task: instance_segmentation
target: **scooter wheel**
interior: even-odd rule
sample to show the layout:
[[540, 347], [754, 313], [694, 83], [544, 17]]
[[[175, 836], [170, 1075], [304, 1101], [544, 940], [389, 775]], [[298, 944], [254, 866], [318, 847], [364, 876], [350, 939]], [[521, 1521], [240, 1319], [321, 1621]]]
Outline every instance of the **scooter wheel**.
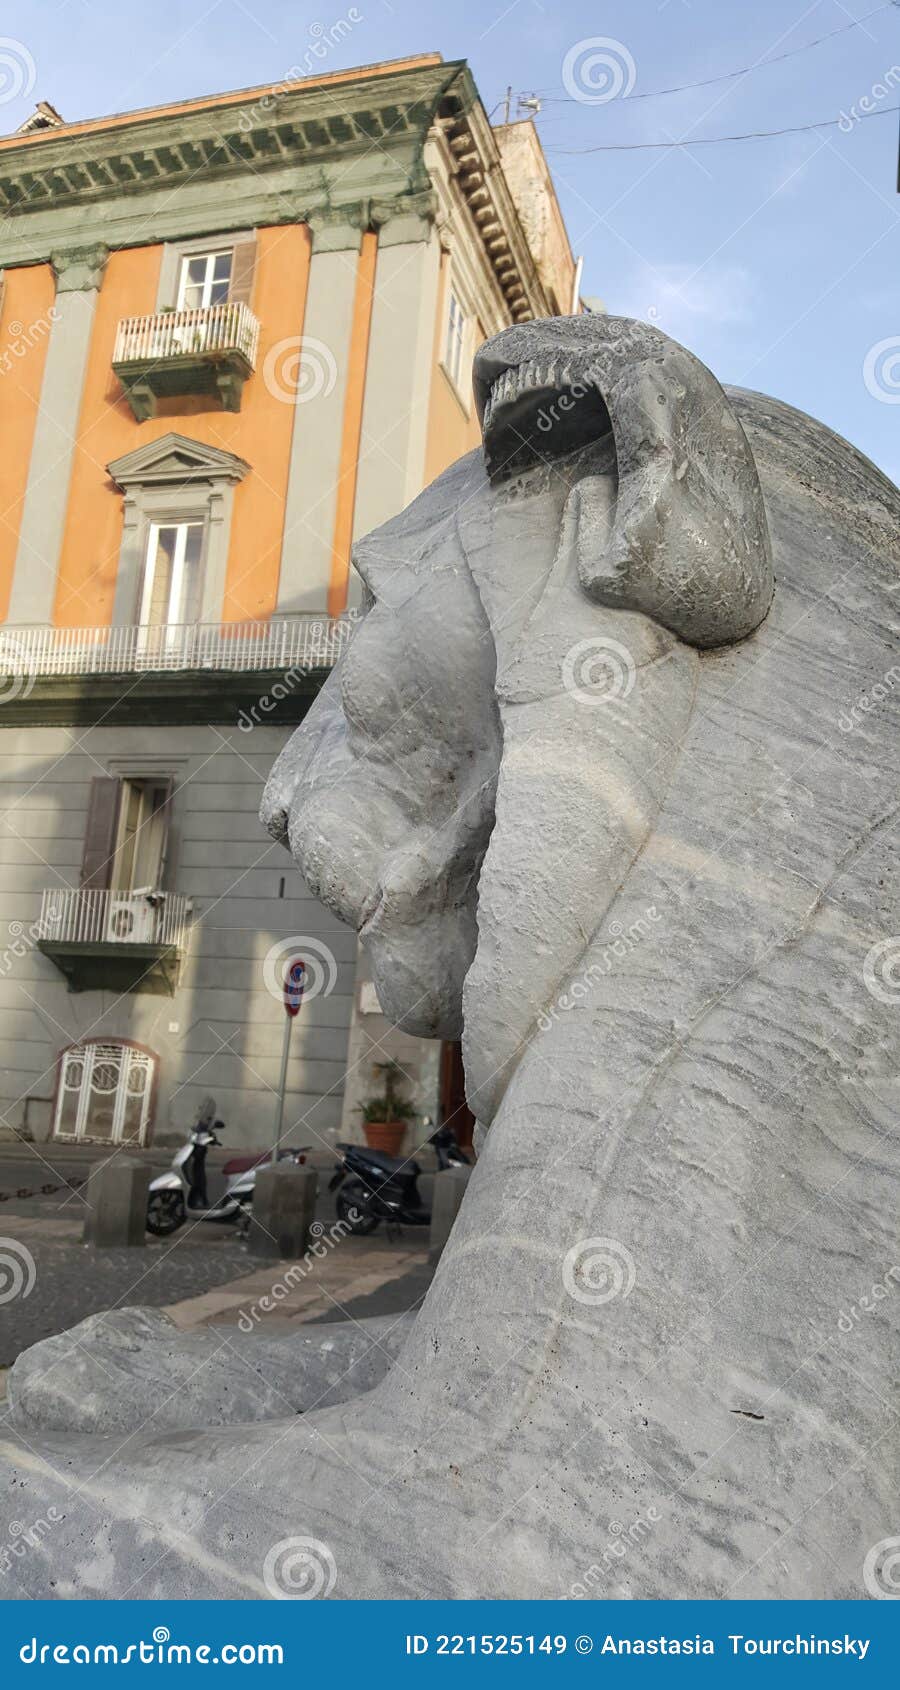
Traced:
[[379, 1217], [371, 1213], [368, 1207], [371, 1196], [362, 1182], [350, 1182], [341, 1187], [336, 1197], [335, 1206], [338, 1218], [350, 1228], [353, 1233], [360, 1235], [372, 1234], [379, 1224]]
[[167, 1236], [179, 1228], [185, 1221], [185, 1207], [183, 1195], [180, 1191], [163, 1190], [151, 1193], [149, 1198], [146, 1225], [147, 1231], [156, 1236]]

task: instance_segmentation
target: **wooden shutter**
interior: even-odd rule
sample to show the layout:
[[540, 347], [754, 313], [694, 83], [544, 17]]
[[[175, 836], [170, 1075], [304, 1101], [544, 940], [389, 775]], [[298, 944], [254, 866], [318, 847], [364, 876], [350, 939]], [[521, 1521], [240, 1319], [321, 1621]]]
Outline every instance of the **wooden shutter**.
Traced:
[[234, 246], [233, 253], [231, 279], [229, 291], [229, 302], [251, 304], [256, 258], [256, 240], [240, 242]]
[[172, 806], [172, 801], [174, 790], [174, 778], [170, 777], [164, 782], [165, 794], [158, 808], [163, 823], [163, 832], [161, 840], [157, 883], [160, 889], [167, 887], [169, 882]]
[[110, 887], [116, 839], [121, 791], [121, 783], [113, 777], [94, 777], [91, 782], [80, 882], [83, 889], [104, 889]]

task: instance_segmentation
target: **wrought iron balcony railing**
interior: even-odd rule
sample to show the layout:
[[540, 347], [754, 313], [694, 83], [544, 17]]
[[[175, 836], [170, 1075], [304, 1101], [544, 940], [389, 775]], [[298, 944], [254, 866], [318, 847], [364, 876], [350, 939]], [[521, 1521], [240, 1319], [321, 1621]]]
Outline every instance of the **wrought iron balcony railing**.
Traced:
[[257, 622], [148, 625], [84, 628], [0, 627], [0, 675], [24, 677], [118, 674], [144, 671], [211, 670], [226, 673], [311, 671], [332, 668], [348, 642], [353, 618], [301, 615]]
[[191, 903], [185, 895], [150, 891], [124, 892], [109, 889], [51, 888], [43, 891], [39, 927], [39, 947], [50, 951], [58, 944], [102, 945], [111, 944], [132, 944], [183, 949], [186, 943]]

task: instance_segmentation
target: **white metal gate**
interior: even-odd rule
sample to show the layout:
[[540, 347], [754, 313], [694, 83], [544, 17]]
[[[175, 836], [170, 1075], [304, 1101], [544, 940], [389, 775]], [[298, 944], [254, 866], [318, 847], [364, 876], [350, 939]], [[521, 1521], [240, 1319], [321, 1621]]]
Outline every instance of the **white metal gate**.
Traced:
[[105, 1143], [145, 1143], [149, 1122], [156, 1058], [150, 1053], [127, 1043], [91, 1041], [68, 1048], [63, 1054], [53, 1129], [56, 1138]]

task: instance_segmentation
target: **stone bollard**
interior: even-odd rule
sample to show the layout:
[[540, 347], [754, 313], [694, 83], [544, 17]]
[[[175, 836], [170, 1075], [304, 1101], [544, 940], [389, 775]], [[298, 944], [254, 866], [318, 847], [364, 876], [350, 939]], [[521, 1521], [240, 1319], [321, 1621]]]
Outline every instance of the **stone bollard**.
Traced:
[[455, 1167], [438, 1172], [434, 1177], [430, 1237], [430, 1250], [432, 1259], [436, 1261], [440, 1256], [448, 1239], [464, 1197], [468, 1181], [473, 1171], [472, 1167]]
[[286, 1162], [262, 1168], [256, 1175], [247, 1247], [254, 1254], [275, 1259], [296, 1259], [303, 1256], [310, 1242], [310, 1228], [315, 1217], [318, 1177], [314, 1169]]
[[106, 1160], [92, 1165], [87, 1185], [82, 1191], [88, 1206], [83, 1228], [83, 1242], [98, 1248], [110, 1248], [120, 1246], [142, 1246], [145, 1242], [148, 1192], [151, 1170], [144, 1161], [116, 1153]]

